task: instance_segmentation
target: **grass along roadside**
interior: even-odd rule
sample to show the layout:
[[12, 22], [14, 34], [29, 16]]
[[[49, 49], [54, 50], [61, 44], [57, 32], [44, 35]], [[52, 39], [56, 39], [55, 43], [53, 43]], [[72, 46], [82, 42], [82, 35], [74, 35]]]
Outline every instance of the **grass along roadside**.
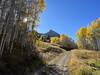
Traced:
[[72, 52], [71, 50], [71, 55], [69, 63], [68, 61], [69, 67], [69, 71], [70, 75], [100, 75], [100, 52], [99, 51], [95, 51], [83, 50], [73, 50]]

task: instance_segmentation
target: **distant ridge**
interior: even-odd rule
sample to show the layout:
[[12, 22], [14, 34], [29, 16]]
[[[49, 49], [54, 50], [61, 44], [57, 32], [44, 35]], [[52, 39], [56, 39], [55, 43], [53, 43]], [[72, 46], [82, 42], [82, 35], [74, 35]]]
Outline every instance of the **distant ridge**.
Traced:
[[49, 30], [48, 32], [43, 34], [44, 33], [40, 33], [40, 35], [43, 35], [51, 37], [59, 37], [61, 35], [53, 30]]

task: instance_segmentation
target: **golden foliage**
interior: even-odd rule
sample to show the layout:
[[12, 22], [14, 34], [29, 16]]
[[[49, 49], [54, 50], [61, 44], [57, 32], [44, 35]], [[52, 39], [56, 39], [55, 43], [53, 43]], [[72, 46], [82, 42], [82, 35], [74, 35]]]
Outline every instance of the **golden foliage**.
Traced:
[[69, 39], [69, 37], [63, 34], [61, 35], [60, 36], [60, 41], [63, 42], [64, 42]]
[[[97, 44], [96, 40], [99, 40], [95, 38], [100, 37], [100, 18], [95, 21], [94, 21], [90, 25], [86, 27], [83, 27], [79, 29], [76, 34], [77, 38], [78, 38], [78, 42], [77, 42], [78, 46], [80, 46], [80, 44], [83, 45], [83, 48], [89, 48], [86, 44], [88, 44], [90, 46], [91, 43], [91, 47], [92, 47], [92, 45]], [[97, 49], [97, 47], [94, 48]], [[95, 42], [93, 42], [94, 40]], [[99, 45], [100, 43], [98, 43]], [[79, 42], [80, 41], [80, 42]], [[86, 47], [87, 46], [87, 47]], [[92, 49], [92, 48], [91, 49]], [[100, 48], [99, 49], [100, 49]]]
[[88, 28], [80, 28], [78, 32], [76, 34], [78, 38], [81, 38], [86, 37], [87, 29]]
[[59, 43], [60, 42], [59, 37], [52, 37], [50, 38], [51, 42], [52, 43]]

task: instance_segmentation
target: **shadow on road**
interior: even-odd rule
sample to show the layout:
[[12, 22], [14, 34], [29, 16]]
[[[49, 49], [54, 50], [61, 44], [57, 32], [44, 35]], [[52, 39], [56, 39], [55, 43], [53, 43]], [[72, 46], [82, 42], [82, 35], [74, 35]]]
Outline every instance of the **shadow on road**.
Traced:
[[34, 75], [68, 75], [68, 74], [67, 70], [63, 70], [61, 69], [56, 65], [47, 65], [49, 66], [44, 66], [35, 73]]

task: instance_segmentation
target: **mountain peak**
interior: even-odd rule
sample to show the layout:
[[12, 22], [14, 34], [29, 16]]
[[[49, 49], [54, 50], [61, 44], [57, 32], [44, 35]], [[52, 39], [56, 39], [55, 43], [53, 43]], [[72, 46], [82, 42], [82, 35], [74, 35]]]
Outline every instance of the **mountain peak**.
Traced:
[[51, 29], [46, 33], [44, 34], [51, 37], [57, 37], [61, 35], [59, 34], [53, 30]]
[[56, 32], [54, 30], [50, 29], [49, 32]]

